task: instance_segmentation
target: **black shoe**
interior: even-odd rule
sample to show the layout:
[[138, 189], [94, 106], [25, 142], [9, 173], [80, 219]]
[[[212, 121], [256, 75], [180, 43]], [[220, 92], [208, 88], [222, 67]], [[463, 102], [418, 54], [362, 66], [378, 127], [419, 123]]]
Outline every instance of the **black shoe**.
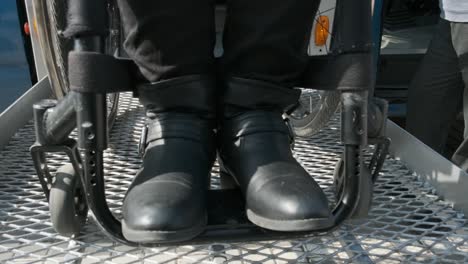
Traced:
[[245, 195], [248, 220], [259, 226], [267, 229], [279, 231], [306, 231], [327, 229], [334, 224], [325, 194], [318, 185], [293, 156], [290, 146], [291, 138], [288, 127], [279, 112], [265, 111], [249, 111], [230, 117], [226, 117], [223, 122], [220, 133], [219, 155], [224, 172], [234, 177]]
[[215, 155], [213, 124], [209, 121], [192, 114], [172, 113], [155, 114], [148, 123], [145, 151], [143, 162], [143, 166], [130, 186], [123, 203], [123, 216], [122, 227], [124, 237], [130, 241], [143, 243], [156, 242], [175, 242], [192, 239], [203, 231], [207, 222], [206, 201], [206, 191], [209, 185], [210, 171], [214, 161]]

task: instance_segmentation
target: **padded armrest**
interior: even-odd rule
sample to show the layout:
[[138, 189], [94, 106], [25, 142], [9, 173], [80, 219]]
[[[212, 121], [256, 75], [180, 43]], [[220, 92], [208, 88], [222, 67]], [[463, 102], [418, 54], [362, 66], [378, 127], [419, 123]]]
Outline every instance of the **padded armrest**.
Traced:
[[88, 93], [114, 93], [134, 90], [135, 85], [134, 63], [130, 60], [124, 60], [118, 59], [113, 56], [94, 52], [77, 52], [73, 51], [69, 53], [69, 64], [74, 66], [69, 68], [69, 75], [70, 89], [74, 91]]

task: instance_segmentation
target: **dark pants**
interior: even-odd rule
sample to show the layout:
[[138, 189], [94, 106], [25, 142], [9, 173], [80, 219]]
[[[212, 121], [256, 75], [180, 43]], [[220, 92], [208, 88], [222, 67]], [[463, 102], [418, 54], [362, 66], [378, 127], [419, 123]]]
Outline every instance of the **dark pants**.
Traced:
[[410, 87], [409, 91], [407, 121], [407, 130], [426, 144], [443, 155], [450, 127], [463, 106], [465, 122], [465, 140], [455, 153], [453, 161], [464, 169], [468, 169], [468, 131], [466, 127], [468, 123], [468, 23], [456, 23], [440, 19], [434, 37], [415, 77]]
[[[261, 81], [264, 85], [256, 85], [237, 80], [223, 100], [227, 103], [246, 107], [265, 104], [278, 104], [284, 106], [295, 103], [300, 93], [290, 88], [295, 86], [307, 63], [307, 49], [314, 17], [320, 0], [227, 0], [227, 15], [223, 40], [224, 54], [219, 65], [226, 79], [233, 77]], [[168, 79], [192, 75], [216, 75], [217, 68], [213, 52], [215, 41], [214, 0], [118, 0], [125, 32], [126, 32], [125, 48], [130, 57], [135, 61], [144, 77], [150, 82], [159, 82]]]

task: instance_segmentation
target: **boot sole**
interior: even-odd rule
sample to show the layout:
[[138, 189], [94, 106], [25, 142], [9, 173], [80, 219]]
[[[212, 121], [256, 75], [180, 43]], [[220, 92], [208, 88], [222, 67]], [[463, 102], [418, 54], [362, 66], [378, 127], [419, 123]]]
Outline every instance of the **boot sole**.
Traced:
[[203, 232], [207, 224], [207, 217], [204, 217], [201, 221], [191, 228], [174, 231], [150, 230], [138, 230], [130, 228], [127, 226], [124, 220], [122, 220], [122, 231], [123, 235], [127, 240], [138, 243], [173, 243], [185, 241], [189, 240], [197, 236]]
[[295, 220], [278, 220], [266, 218], [259, 215], [255, 213], [251, 210], [247, 208], [247, 218], [254, 224], [260, 227], [271, 230], [276, 231], [294, 232], [299, 231], [316, 231], [325, 230], [330, 228], [334, 226], [334, 220], [331, 216], [327, 218], [314, 218]]

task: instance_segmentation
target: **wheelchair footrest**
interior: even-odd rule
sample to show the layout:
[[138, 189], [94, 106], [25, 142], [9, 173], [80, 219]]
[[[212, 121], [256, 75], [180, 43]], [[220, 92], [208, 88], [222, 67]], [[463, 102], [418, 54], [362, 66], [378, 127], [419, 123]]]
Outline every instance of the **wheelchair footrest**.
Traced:
[[219, 241], [243, 241], [281, 239], [296, 237], [299, 238], [313, 236], [328, 230], [317, 230], [306, 232], [278, 232], [264, 229], [254, 225], [247, 218], [245, 211], [245, 205], [242, 193], [239, 189], [223, 189], [219, 190], [208, 190], [208, 225], [205, 232], [190, 242]]

